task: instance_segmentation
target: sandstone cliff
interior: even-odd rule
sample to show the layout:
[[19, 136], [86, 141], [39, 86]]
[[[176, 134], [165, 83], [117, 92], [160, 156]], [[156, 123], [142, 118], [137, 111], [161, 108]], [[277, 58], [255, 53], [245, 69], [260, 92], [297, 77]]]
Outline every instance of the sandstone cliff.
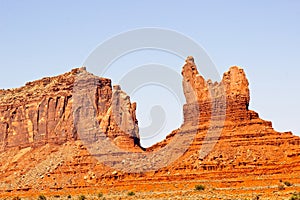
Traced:
[[[103, 132], [119, 146], [129, 148], [139, 146], [138, 123], [135, 115], [136, 103], [131, 104], [130, 99], [118, 86], [113, 90], [111, 84], [111, 80], [103, 78], [99, 78], [89, 73], [83, 68], [79, 69], [75, 69], [68, 73], [52, 78], [44, 78], [41, 80], [27, 83], [23, 88], [8, 90], [0, 90], [0, 151], [14, 147], [22, 148], [27, 147], [34, 147], [44, 145], [48, 143], [59, 144], [79, 139], [75, 120], [76, 121], [85, 119], [78, 119], [78, 112], [86, 112], [85, 114], [94, 115], [103, 129]], [[96, 101], [93, 102], [92, 109], [88, 107], [84, 107], [84, 99], [92, 98]], [[75, 104], [81, 104], [81, 107], [74, 110], [74, 94], [77, 98]], [[116, 131], [117, 125], [115, 124], [120, 124], [121, 129]], [[96, 113], [89, 113], [90, 111]]]
[[[188, 57], [182, 71], [184, 93], [187, 101], [183, 108], [184, 121], [181, 127], [169, 134], [165, 140], [143, 151], [139, 145], [139, 135], [135, 110], [137, 105], [131, 102], [129, 97], [118, 85], [112, 88], [110, 79], [96, 77], [82, 68], [59, 76], [28, 83], [22, 88], [11, 90], [0, 90], [0, 191], [2, 196], [13, 196], [14, 194], [31, 195], [41, 191], [51, 194], [81, 193], [81, 191], [93, 191], [99, 188], [105, 192], [130, 190], [143, 191], [159, 191], [163, 194], [171, 192], [183, 194], [193, 194], [194, 184], [203, 184], [211, 189], [200, 198], [215, 199], [214, 195], [222, 195], [226, 199], [239, 199], [249, 197], [255, 192], [268, 199], [276, 194], [275, 200], [286, 196], [293, 190], [299, 190], [300, 182], [300, 138], [289, 133], [279, 133], [272, 128], [272, 123], [259, 118], [258, 112], [249, 110], [250, 94], [247, 79], [243, 68], [232, 66], [219, 83], [205, 80], [199, 73], [192, 57]], [[130, 173], [121, 170], [117, 170], [105, 164], [119, 162], [122, 152], [114, 152], [116, 160], [108, 160], [101, 162], [96, 159], [99, 155], [87, 148], [90, 142], [108, 140], [126, 151], [150, 154], [160, 153], [169, 159], [176, 158], [169, 164], [161, 168], [141, 173]], [[290, 180], [294, 186], [285, 189], [286, 193], [278, 193], [278, 186], [281, 180]], [[176, 147], [172, 153], [166, 154], [170, 147], [177, 144], [181, 147], [188, 147], [182, 152]], [[152, 157], [147, 160], [152, 165], [166, 161]], [[132, 161], [124, 159], [120, 162], [129, 168], [136, 164]], [[136, 168], [149, 167], [145, 162]], [[156, 198], [166, 198], [157, 194]], [[94, 148], [106, 148], [101, 145]]]

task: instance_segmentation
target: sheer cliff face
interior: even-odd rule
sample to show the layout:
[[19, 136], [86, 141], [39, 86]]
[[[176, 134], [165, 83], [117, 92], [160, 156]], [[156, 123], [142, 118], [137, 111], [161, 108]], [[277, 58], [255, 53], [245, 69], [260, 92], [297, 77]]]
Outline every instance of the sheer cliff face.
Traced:
[[[182, 70], [183, 80], [183, 86], [186, 102], [183, 108], [184, 121], [181, 127], [170, 134], [166, 139], [143, 152], [139, 145], [139, 137], [138, 124], [135, 112], [137, 104], [131, 102], [129, 97], [118, 85], [112, 88], [110, 79], [96, 77], [83, 69], [75, 69], [68, 73], [55, 77], [28, 83], [22, 88], [10, 90], [0, 90], [0, 173], [0, 195], [10, 196], [19, 192], [31, 196], [30, 192], [37, 194], [43, 189], [50, 193], [54, 191], [67, 191], [71, 190], [75, 193], [81, 193], [82, 188], [93, 188], [109, 191], [118, 187], [119, 191], [131, 190], [133, 185], [137, 191], [147, 191], [157, 187], [157, 182], [164, 182], [161, 191], [177, 190], [184, 191], [193, 191], [197, 181], [212, 188], [221, 188], [236, 187], [227, 191], [229, 193], [243, 193], [245, 188], [253, 187], [250, 191], [261, 188], [260, 192], [270, 193], [270, 188], [277, 188], [279, 180], [286, 180], [291, 179], [295, 185], [300, 183], [300, 138], [289, 133], [279, 133], [272, 128], [272, 123], [259, 118], [258, 114], [254, 111], [249, 110], [250, 97], [248, 83], [244, 70], [236, 66], [230, 68], [219, 83], [204, 79], [199, 73], [192, 57], [188, 57]], [[89, 142], [104, 139], [115, 144], [122, 149], [142, 153], [155, 153], [159, 150], [167, 151], [172, 144], [178, 144], [178, 139], [190, 134], [192, 138], [187, 149], [171, 164], [153, 172], [148, 172], [141, 174], [132, 174], [114, 169], [97, 160], [95, 155], [83, 144], [82, 140]], [[148, 162], [163, 162], [163, 160], [152, 159]], [[113, 155], [119, 159], [118, 152]], [[110, 163], [115, 160], [105, 160]], [[220, 189], [218, 193], [226, 190]], [[183, 140], [185, 144], [189, 140]], [[215, 190], [206, 190], [210, 192]]]
[[[249, 90], [248, 86], [249, 84], [243, 69], [236, 66], [231, 67], [228, 72], [225, 72], [220, 83], [209, 80], [205, 80], [199, 73], [192, 57], [188, 57], [182, 70], [183, 80], [183, 88], [187, 103], [184, 107], [185, 124], [195, 123], [195, 115], [198, 115], [199, 120], [198, 125], [209, 122], [212, 118], [225, 116], [223, 120], [232, 121], [239, 121], [248, 120], [252, 117], [258, 117], [258, 115], [252, 111], [248, 110], [250, 98]], [[195, 109], [198, 109], [199, 111], [195, 113]]]
[[[230, 170], [234, 170], [236, 165], [240, 166], [242, 162], [245, 170], [250, 170], [251, 167], [247, 168], [247, 164], [255, 166], [258, 171], [260, 166], [264, 166], [266, 163], [273, 162], [275, 169], [283, 160], [287, 163], [295, 159], [295, 153], [291, 153], [291, 149], [295, 152], [299, 152], [300, 139], [289, 132], [283, 133], [279, 133], [272, 128], [272, 123], [259, 118], [258, 113], [249, 109], [250, 95], [249, 88], [249, 84], [243, 69], [236, 66], [231, 67], [229, 71], [225, 72], [221, 81], [213, 83], [211, 80], [205, 80], [199, 73], [193, 59], [189, 57], [182, 69], [183, 81], [183, 87], [187, 102], [184, 106], [184, 120], [183, 131], [186, 125], [191, 129], [197, 131], [197, 135], [189, 150], [176, 165], [187, 169], [190, 165], [194, 169], [208, 171], [219, 170], [223, 168]], [[207, 143], [214, 144], [205, 155], [201, 158], [201, 152]], [[171, 138], [157, 145], [166, 145]], [[194, 109], [198, 109], [198, 112]]]
[[[94, 102], [92, 110], [97, 118], [102, 127], [104, 132], [121, 147], [132, 147], [135, 145], [139, 145], [137, 121], [135, 117], [135, 103], [131, 104], [130, 100], [126, 94], [120, 90], [114, 91], [111, 86], [111, 80], [94, 76], [86, 72], [84, 68], [79, 69], [75, 69], [68, 73], [56, 77], [44, 79], [27, 83], [23, 88], [8, 90], [0, 90], [0, 151], [13, 147], [31, 147], [43, 145], [48, 143], [61, 144], [65, 142], [78, 139], [78, 135], [76, 127], [74, 124], [74, 118], [76, 121], [76, 113], [73, 109], [73, 104], [74, 84], [80, 85], [80, 89], [76, 91], [77, 95], [88, 98], [92, 98]], [[112, 115], [111, 110], [119, 111], [123, 109], [123, 113], [117, 113], [124, 118], [115, 119], [115, 115]], [[130, 124], [125, 132], [121, 129], [115, 134], [119, 124], [126, 126]], [[128, 132], [135, 132], [129, 136]], [[85, 88], [90, 88], [89, 92]], [[88, 109], [83, 107], [82, 110]]]
[[[111, 80], [104, 78], [99, 78], [85, 71], [82, 67], [81, 69], [75, 69], [68, 73], [56, 77], [46, 78], [36, 81], [27, 83], [24, 87], [18, 89], [6, 90], [0, 90], [0, 150], [12, 147], [19, 147], [38, 146], [48, 143], [61, 144], [67, 141], [79, 139], [77, 122], [87, 120], [91, 116], [97, 117], [97, 122], [103, 132], [119, 146], [123, 148], [130, 148], [136, 145], [139, 146], [139, 139], [138, 124], [135, 113], [136, 103], [130, 103], [130, 97], [118, 86], [111, 87]], [[226, 116], [226, 120], [239, 121], [247, 120], [251, 118], [259, 118], [256, 113], [247, 109], [250, 101], [248, 83], [243, 69], [236, 67], [231, 67], [229, 71], [225, 73], [220, 83], [212, 83], [210, 80], [206, 81], [199, 73], [192, 57], [188, 57], [182, 70], [184, 95], [186, 96], [186, 104], [183, 109], [184, 111], [184, 121], [183, 126], [188, 127], [209, 123], [213, 115]], [[87, 137], [97, 139], [96, 136], [82, 135], [82, 137]], [[87, 122], [82, 123], [86, 128], [91, 122]]]

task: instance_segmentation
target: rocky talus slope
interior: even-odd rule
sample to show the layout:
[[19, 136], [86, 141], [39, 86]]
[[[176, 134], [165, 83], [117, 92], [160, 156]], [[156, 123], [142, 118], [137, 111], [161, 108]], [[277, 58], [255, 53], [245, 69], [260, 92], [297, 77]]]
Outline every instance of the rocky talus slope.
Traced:
[[[249, 109], [250, 98], [249, 85], [243, 68], [232, 66], [219, 83], [205, 80], [199, 73], [192, 57], [188, 57], [182, 69], [183, 85], [186, 102], [183, 108], [184, 121], [181, 126], [168, 135], [166, 139], [145, 150], [140, 146], [138, 124], [135, 113], [137, 103], [131, 103], [130, 98], [119, 86], [112, 87], [109, 79], [97, 77], [89, 73], [83, 68], [73, 70], [65, 74], [28, 83], [20, 89], [0, 90], [0, 198], [17, 196], [31, 197], [43, 193], [49, 196], [86, 193], [93, 194], [100, 190], [109, 198], [128, 198], [125, 191], [136, 191], [136, 198], [145, 199], [155, 198], [160, 199], [175, 197], [181, 199], [244, 199], [248, 198], [271, 199], [285, 199], [295, 191], [300, 190], [300, 138], [289, 132], [279, 133], [272, 128], [272, 123], [259, 118], [258, 113]], [[205, 185], [205, 190], [201, 192], [194, 190], [195, 185]], [[107, 144], [112, 144], [113, 148], [109, 150]]]

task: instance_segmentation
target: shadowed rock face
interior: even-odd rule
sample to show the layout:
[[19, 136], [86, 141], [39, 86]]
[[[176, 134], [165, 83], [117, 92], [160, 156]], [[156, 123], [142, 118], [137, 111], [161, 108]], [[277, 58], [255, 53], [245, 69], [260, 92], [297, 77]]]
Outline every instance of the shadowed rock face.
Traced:
[[[12, 193], [23, 192], [29, 195], [38, 193], [42, 190], [49, 193], [66, 189], [67, 192], [81, 193], [81, 188], [97, 188], [122, 191], [131, 190], [133, 185], [138, 190], [151, 190], [157, 187], [158, 183], [165, 182], [160, 191], [185, 190], [192, 190], [196, 181], [203, 181], [208, 185], [214, 188], [226, 188], [237, 187], [229, 191], [230, 195], [243, 193], [247, 187], [253, 187], [250, 191], [260, 188], [260, 192], [269, 197], [274, 193], [269, 189], [276, 187], [280, 179], [291, 179], [295, 186], [300, 185], [300, 138], [289, 133], [279, 133], [272, 128], [272, 123], [259, 118], [258, 112], [249, 110], [250, 95], [249, 86], [244, 70], [236, 66], [231, 67], [219, 83], [204, 79], [199, 73], [192, 57], [188, 57], [182, 69], [182, 81], [186, 102], [183, 108], [184, 121], [181, 127], [169, 134], [165, 140], [147, 149], [144, 153], [151, 153], [156, 152], [175, 142], [174, 138], [196, 133], [191, 143], [186, 151], [170, 165], [154, 171], [140, 174], [132, 174], [115, 170], [99, 162], [81, 141], [109, 140], [119, 147], [134, 152], [142, 152], [139, 141], [138, 123], [135, 115], [136, 103], [131, 103], [130, 98], [119, 86], [111, 87], [111, 80], [97, 77], [89, 73], [83, 68], [75, 69], [68, 73], [55, 77], [43, 79], [28, 83], [22, 88], [10, 90], [0, 90], [0, 173], [0, 195], [12, 196]], [[98, 133], [93, 131], [95, 127], [102, 131]], [[217, 189], [217, 193], [226, 191]], [[128, 166], [132, 163], [129, 159]]]

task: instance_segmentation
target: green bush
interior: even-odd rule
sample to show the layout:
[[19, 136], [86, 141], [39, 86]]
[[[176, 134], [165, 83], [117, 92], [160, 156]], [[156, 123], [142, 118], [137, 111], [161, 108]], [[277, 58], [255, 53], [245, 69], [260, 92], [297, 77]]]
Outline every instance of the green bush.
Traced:
[[289, 187], [289, 186], [293, 186], [291, 185], [293, 184], [287, 181], [285, 181], [284, 184]]
[[81, 195], [77, 198], [80, 200], [85, 200], [87, 198], [83, 195]]
[[128, 196], [134, 196], [136, 194], [134, 192], [130, 191], [129, 193], [128, 191]]
[[300, 200], [300, 192], [298, 193], [294, 193], [290, 198], [290, 200]]
[[98, 193], [97, 197], [98, 195], [98, 199], [99, 198], [103, 197], [103, 193]]
[[46, 197], [43, 195], [39, 195], [38, 200], [46, 200]]
[[201, 185], [196, 185], [195, 188], [195, 190], [200, 191], [204, 190], [205, 188], [205, 186]]

